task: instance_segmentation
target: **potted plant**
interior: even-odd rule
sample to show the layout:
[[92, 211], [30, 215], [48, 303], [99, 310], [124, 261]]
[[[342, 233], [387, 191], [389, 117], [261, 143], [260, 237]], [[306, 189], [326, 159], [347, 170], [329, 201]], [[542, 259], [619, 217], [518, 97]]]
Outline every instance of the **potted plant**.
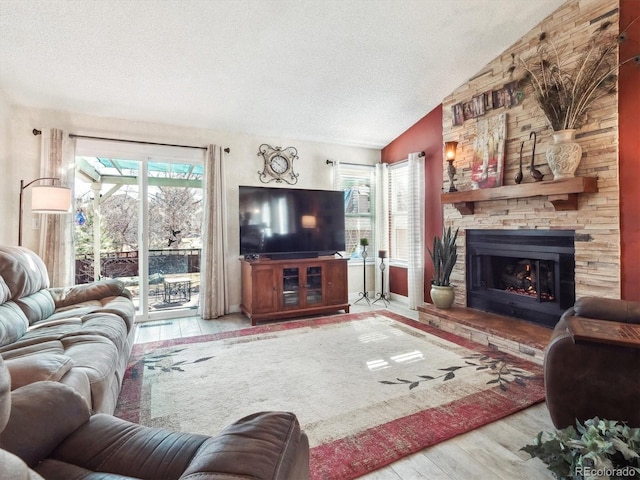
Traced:
[[359, 243], [362, 248], [362, 255], [365, 260], [367, 255], [366, 253], [366, 249], [369, 244], [369, 242], [367, 238], [360, 238]]
[[433, 302], [436, 307], [444, 309], [451, 308], [456, 293], [450, 283], [450, 276], [457, 261], [457, 250], [456, 241], [458, 233], [458, 228], [453, 234], [450, 227], [444, 231], [442, 237], [436, 236], [433, 239], [433, 249], [428, 249], [434, 268], [434, 276], [432, 281], [430, 294]]
[[519, 83], [527, 91], [531, 92], [538, 106], [542, 111], [553, 129], [554, 144], [547, 150], [547, 161], [556, 179], [573, 177], [582, 156], [582, 150], [579, 144], [574, 141], [576, 131], [585, 123], [588, 112], [597, 100], [615, 91], [618, 65], [617, 60], [617, 37], [603, 33], [608, 24], [604, 24], [591, 41], [579, 55], [578, 61], [573, 57], [558, 50], [552, 43], [545, 41], [546, 36], [543, 32], [540, 37], [540, 42], [535, 55], [528, 59], [519, 59], [525, 73]]
[[631, 428], [624, 424], [595, 417], [585, 421], [583, 425], [576, 421], [576, 429], [572, 426], [547, 434], [549, 438], [543, 439], [545, 432], [540, 432], [534, 440], [534, 443], [521, 448], [532, 457], [540, 458], [558, 480], [640, 478], [640, 428]]

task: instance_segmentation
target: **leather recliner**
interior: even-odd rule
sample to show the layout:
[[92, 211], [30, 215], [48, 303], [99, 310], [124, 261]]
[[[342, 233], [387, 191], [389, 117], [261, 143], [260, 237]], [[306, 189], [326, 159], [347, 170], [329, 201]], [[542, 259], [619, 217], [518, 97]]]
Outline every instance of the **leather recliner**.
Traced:
[[32, 383], [10, 391], [10, 375], [0, 356], [0, 478], [69, 480], [146, 479], [152, 480], [195, 479], [237, 480], [242, 479], [280, 479], [303, 480], [309, 478], [309, 443], [294, 414], [285, 412], [260, 412], [236, 421], [214, 437], [140, 426], [106, 414], [91, 415], [86, 401], [73, 389], [59, 382], [43, 381]]
[[573, 316], [601, 320], [605, 329], [607, 321], [640, 324], [640, 303], [621, 300], [590, 297], [583, 297], [576, 301], [575, 305], [565, 312], [555, 327], [545, 352], [544, 363], [544, 374], [547, 404], [553, 424], [558, 428], [563, 428], [596, 416], [602, 419], [623, 421], [632, 427], [640, 427], [640, 348], [636, 346], [622, 346], [590, 341], [575, 341], [566, 321]]

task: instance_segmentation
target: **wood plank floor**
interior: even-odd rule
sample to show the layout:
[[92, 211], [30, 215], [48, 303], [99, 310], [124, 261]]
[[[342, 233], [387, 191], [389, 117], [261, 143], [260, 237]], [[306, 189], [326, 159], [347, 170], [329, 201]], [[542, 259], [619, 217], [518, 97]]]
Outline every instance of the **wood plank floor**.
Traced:
[[[532, 441], [539, 431], [554, 431], [545, 403], [541, 403], [517, 413], [421, 451], [397, 461], [386, 467], [361, 477], [366, 480], [490, 480], [494, 479], [501, 480], [553, 480], [553, 476], [539, 459], [532, 459], [524, 452], [520, 451], [521, 447]], [[136, 326], [136, 343], [141, 343], [227, 331], [250, 327], [250, 321], [243, 314], [231, 314], [212, 321], [205, 321], [195, 317], [147, 322]], [[388, 309], [417, 321], [419, 312], [409, 310], [400, 302], [393, 301]], [[368, 311], [384, 307], [351, 304], [351, 312]], [[508, 335], [513, 336], [513, 329]]]

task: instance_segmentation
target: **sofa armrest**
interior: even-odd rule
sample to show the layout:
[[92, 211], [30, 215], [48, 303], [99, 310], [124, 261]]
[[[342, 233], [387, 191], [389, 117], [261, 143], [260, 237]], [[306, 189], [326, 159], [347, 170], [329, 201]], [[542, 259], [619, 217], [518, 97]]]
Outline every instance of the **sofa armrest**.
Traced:
[[73, 465], [89, 471], [110, 473], [133, 478], [169, 478], [178, 479], [198, 450], [209, 437], [202, 435], [177, 432], [164, 429], [147, 427], [129, 422], [107, 414], [95, 414], [62, 442], [50, 455], [50, 459]]
[[90, 416], [89, 407], [83, 398], [71, 388], [58, 382], [44, 381], [26, 385], [13, 391], [11, 395], [11, 411], [7, 425], [0, 435], [0, 445], [6, 450], [18, 456], [30, 467], [47, 457], [67, 436], [89, 420]]
[[612, 420], [626, 421], [630, 425], [640, 425], [640, 411], [637, 407], [640, 403], [640, 374], [637, 367], [640, 363], [640, 350], [601, 343], [576, 343], [566, 324], [566, 320], [561, 319], [555, 328], [549, 343], [545, 350], [544, 363], [544, 377], [546, 393], [546, 402], [553, 424], [560, 429], [575, 424], [576, 419], [583, 421], [596, 416]]
[[73, 367], [74, 363], [70, 357], [62, 354], [50, 352], [42, 352], [33, 354], [16, 357], [4, 360], [11, 377], [11, 387], [13, 391], [23, 386], [41, 381], [48, 381], [57, 382]]
[[131, 294], [125, 287], [123, 282], [113, 279], [106, 279], [86, 284], [82, 284], [69, 287], [50, 288], [49, 290], [54, 301], [56, 309], [65, 307], [86, 301], [97, 300], [113, 296], [123, 296], [131, 299]]
[[105, 414], [96, 414], [69, 437], [51, 454], [53, 459], [78, 466], [90, 471], [107, 472], [134, 478], [189, 478], [225, 480], [244, 478], [277, 480], [281, 479], [304, 480], [308, 478], [308, 444], [294, 414], [279, 412], [257, 413], [235, 422], [214, 437], [140, 426]]
[[588, 318], [627, 323], [640, 323], [640, 303], [636, 302], [614, 299], [594, 297], [582, 297], [576, 301], [573, 310], [575, 315]]
[[226, 427], [221, 433], [210, 440], [200, 449], [181, 478], [187, 479], [197, 475], [197, 479], [242, 478], [269, 479], [287, 479], [304, 480], [309, 478], [309, 446], [307, 437], [301, 430], [297, 419], [294, 414], [286, 412], [259, 412], [243, 418]]

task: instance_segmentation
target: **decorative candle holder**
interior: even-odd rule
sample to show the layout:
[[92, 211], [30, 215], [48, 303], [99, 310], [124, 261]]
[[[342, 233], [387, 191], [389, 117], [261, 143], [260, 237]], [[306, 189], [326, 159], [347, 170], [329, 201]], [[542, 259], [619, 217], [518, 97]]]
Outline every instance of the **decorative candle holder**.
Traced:
[[382, 300], [386, 308], [390, 300], [385, 290], [385, 281], [384, 274], [386, 267], [384, 260], [387, 256], [387, 252], [384, 250], [379, 250], [378, 256], [381, 260], [379, 266], [381, 277], [381, 292], [377, 296], [376, 300], [372, 303], [374, 304], [381, 300]]
[[366, 260], [367, 256], [366, 248], [369, 242], [365, 239], [361, 239], [362, 252], [361, 255], [363, 259], [363, 291], [359, 292], [360, 298], [353, 303], [356, 304], [364, 299], [368, 305], [371, 305], [371, 302], [369, 298], [368, 293], [366, 286]]

